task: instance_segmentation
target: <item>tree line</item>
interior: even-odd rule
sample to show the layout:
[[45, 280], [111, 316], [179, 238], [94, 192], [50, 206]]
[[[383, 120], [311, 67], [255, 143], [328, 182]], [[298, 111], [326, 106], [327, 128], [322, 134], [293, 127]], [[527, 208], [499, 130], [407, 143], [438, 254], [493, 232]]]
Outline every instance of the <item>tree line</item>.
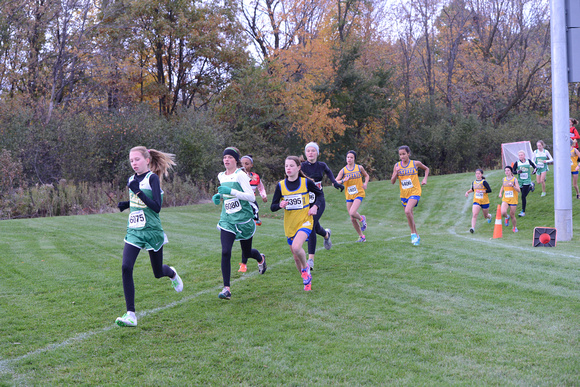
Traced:
[[[177, 174], [201, 189], [210, 189], [221, 166], [221, 149], [231, 144], [254, 156], [257, 171], [267, 182], [283, 178], [283, 160], [287, 154], [301, 155], [304, 145], [311, 140], [320, 143], [321, 157], [335, 172], [344, 165], [346, 150], [356, 149], [359, 159], [375, 180], [388, 178], [397, 159], [396, 147], [410, 145], [413, 157], [422, 160], [435, 173], [453, 173], [500, 165], [500, 143], [523, 140], [551, 142], [551, 92], [548, 2], [527, 0], [427, 0], [388, 2], [377, 0], [263, 0], [210, 2], [197, 0], [0, 0], [0, 146], [4, 168], [13, 171], [1, 180], [3, 193], [28, 185], [55, 184], [63, 180], [94, 183], [115, 182], [121, 188], [131, 171], [127, 162], [128, 150], [137, 144], [177, 154]], [[573, 112], [580, 111], [580, 90], [573, 84], [569, 87]]]

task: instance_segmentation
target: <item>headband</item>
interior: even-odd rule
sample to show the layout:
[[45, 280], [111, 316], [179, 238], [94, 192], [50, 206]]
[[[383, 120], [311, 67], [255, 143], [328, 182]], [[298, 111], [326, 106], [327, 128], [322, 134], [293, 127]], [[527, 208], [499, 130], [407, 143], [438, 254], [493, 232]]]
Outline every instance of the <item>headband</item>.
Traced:
[[240, 158], [240, 155], [238, 151], [231, 147], [229, 147], [225, 149], [222, 156], [229, 155], [235, 158], [236, 162], [239, 162]]
[[307, 148], [311, 147], [315, 148], [316, 152], [317, 150], [317, 155], [321, 154], [320, 153], [318, 144], [314, 142], [312, 142], [308, 143], [305, 147], [305, 153]]
[[241, 159], [245, 158], [249, 159], [252, 164], [253, 164], [253, 160], [251, 156], [249, 155], [245, 155], [241, 157]]

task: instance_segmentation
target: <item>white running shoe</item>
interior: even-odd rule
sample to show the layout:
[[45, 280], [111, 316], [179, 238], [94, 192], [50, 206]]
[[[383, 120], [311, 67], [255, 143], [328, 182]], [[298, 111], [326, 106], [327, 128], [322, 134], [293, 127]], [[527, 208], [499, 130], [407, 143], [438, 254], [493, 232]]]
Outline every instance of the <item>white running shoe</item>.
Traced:
[[115, 322], [118, 326], [125, 327], [136, 327], [137, 325], [137, 319], [134, 312], [131, 312], [127, 311], [122, 317], [118, 317]]
[[328, 250], [330, 250], [332, 246], [331, 237], [331, 230], [329, 229], [325, 229], [325, 231], [329, 234], [328, 239], [324, 239], [324, 248]]
[[176, 290], [174, 291], [181, 292], [183, 289], [183, 282], [174, 267], [169, 267], [175, 272], [175, 276], [173, 279], [169, 279], [171, 280], [172, 287]]

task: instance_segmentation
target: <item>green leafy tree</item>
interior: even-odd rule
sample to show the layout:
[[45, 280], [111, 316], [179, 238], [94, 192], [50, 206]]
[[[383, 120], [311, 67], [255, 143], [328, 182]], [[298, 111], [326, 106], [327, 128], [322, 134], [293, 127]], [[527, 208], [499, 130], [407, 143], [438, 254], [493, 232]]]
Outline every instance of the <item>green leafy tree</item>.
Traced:
[[123, 13], [118, 10], [119, 4], [112, 3], [110, 12], [106, 13], [103, 24], [104, 31], [111, 31], [110, 42], [121, 41], [127, 43], [127, 51], [124, 56], [128, 74], [135, 76], [142, 100], [157, 104], [159, 111], [166, 115], [174, 114], [179, 106], [198, 108], [208, 103], [229, 81], [231, 71], [248, 63], [248, 56], [244, 49], [245, 43], [242, 37], [242, 30], [235, 18], [236, 9], [230, 1], [221, 5], [189, 0], [166, 1], [148, 0], [133, 0], [123, 4]]

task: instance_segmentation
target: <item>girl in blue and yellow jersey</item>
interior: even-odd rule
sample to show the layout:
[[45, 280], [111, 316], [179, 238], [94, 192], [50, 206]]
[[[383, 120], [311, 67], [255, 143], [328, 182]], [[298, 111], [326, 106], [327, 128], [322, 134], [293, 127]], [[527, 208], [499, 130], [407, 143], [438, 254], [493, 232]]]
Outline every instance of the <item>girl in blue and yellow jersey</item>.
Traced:
[[579, 168], [578, 161], [580, 157], [580, 151], [575, 146], [574, 142], [571, 139], [570, 144], [570, 148], [571, 168], [571, 172], [573, 180], [573, 186], [576, 192], [576, 198], [580, 200], [580, 194], [578, 184]]
[[163, 247], [167, 242], [167, 238], [162, 227], [159, 214], [161, 210], [164, 192], [161, 188], [161, 180], [175, 164], [173, 154], [161, 152], [154, 149], [148, 149], [142, 146], [131, 148], [129, 155], [129, 159], [132, 169], [136, 172], [128, 179], [129, 196], [130, 200], [117, 203], [120, 210], [130, 209], [122, 259], [122, 280], [127, 312], [123, 316], [116, 319], [116, 324], [123, 327], [134, 327], [138, 324], [135, 312], [135, 289], [133, 275], [133, 269], [139, 253], [142, 249], [148, 251], [152, 268], [155, 278], [169, 277], [173, 288], [178, 292], [183, 291], [183, 282], [174, 268], [163, 263]]
[[336, 181], [340, 184], [344, 184], [345, 188], [346, 204], [347, 210], [350, 216], [351, 221], [355, 230], [359, 236], [358, 242], [365, 242], [366, 238], [363, 233], [367, 227], [366, 217], [358, 213], [359, 208], [366, 195], [365, 192], [370, 178], [368, 174], [365, 170], [362, 165], [355, 164], [357, 155], [355, 151], [349, 150], [346, 156], [347, 165], [340, 170], [337, 176]]
[[485, 179], [482, 169], [476, 169], [475, 174], [475, 179], [472, 184], [470, 189], [464, 194], [467, 198], [471, 192], [474, 192], [473, 200], [472, 213], [471, 227], [469, 231], [473, 234], [478, 215], [481, 209], [488, 223], [491, 223], [492, 217], [489, 213], [489, 199], [488, 194], [492, 192], [491, 188]]
[[[301, 274], [305, 291], [310, 291], [312, 278], [306, 257], [306, 253], [302, 245], [307, 241], [312, 231], [314, 224], [313, 215], [317, 214], [319, 200], [323, 200], [323, 192], [311, 179], [307, 178], [301, 170], [299, 157], [293, 156], [288, 156], [285, 161], [285, 172], [287, 177], [277, 184], [273, 197], [271, 205], [271, 211], [275, 212], [281, 209], [285, 209], [284, 216], [284, 228], [286, 237], [295, 261], [296, 266]], [[314, 195], [314, 202], [311, 207], [310, 196], [311, 191]]]
[[[405, 211], [409, 226], [411, 230], [411, 241], [413, 245], [420, 245], [420, 238], [417, 233], [414, 218], [413, 210], [418, 204], [422, 192], [421, 185], [426, 185], [429, 172], [429, 168], [418, 160], [410, 160], [410, 156], [411, 152], [409, 146], [400, 146], [398, 150], [400, 161], [394, 165], [394, 169], [391, 178], [391, 183], [394, 184], [398, 179], [400, 188], [400, 199]], [[424, 171], [424, 178], [419, 183], [418, 170], [421, 169]]]
[[[502, 214], [505, 218], [505, 226], [509, 228], [509, 221], [511, 217], [513, 220], [513, 233], [518, 232], [516, 225], [515, 211], [518, 203], [518, 194], [521, 190], [517, 178], [513, 175], [513, 171], [512, 167], [508, 165], [504, 169], [506, 177], [503, 178], [501, 188], [499, 192], [499, 198], [502, 198], [501, 211]], [[508, 206], [509, 208], [509, 215], [508, 212]]]

